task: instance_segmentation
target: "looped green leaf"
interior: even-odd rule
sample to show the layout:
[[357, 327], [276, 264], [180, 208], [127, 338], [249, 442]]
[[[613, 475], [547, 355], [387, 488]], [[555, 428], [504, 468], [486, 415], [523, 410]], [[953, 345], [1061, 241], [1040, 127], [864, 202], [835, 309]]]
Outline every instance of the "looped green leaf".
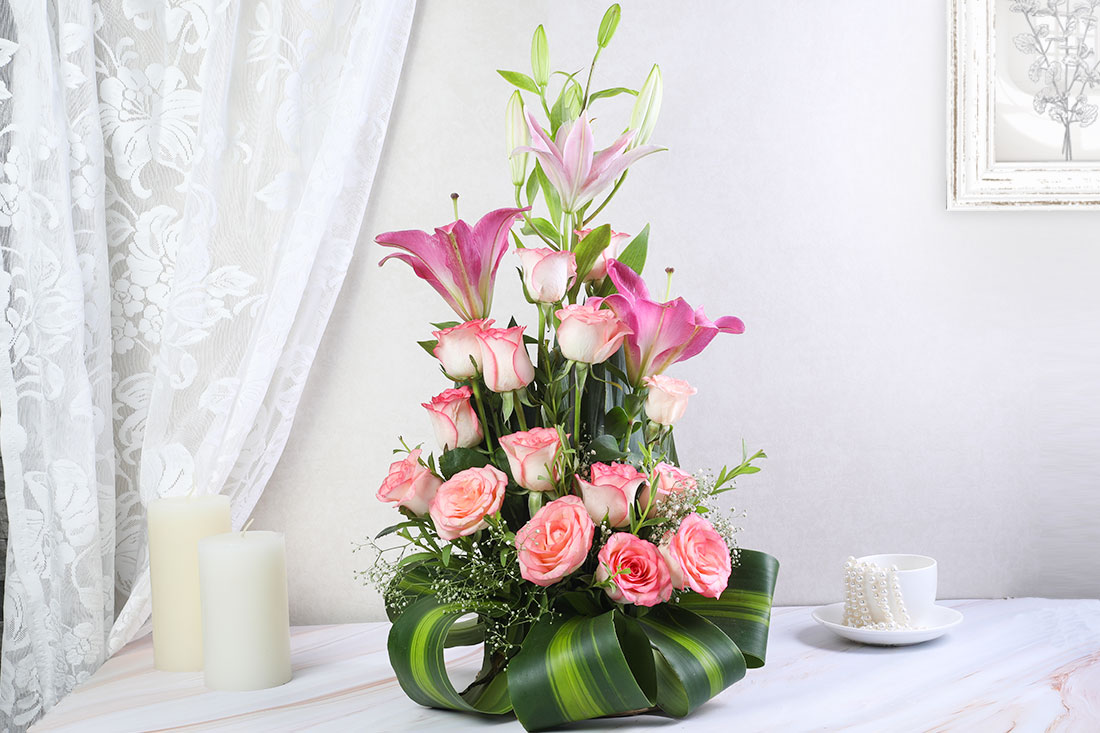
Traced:
[[647, 637], [639, 623], [616, 610], [594, 617], [572, 617], [535, 625], [508, 667], [510, 691], [518, 721], [529, 731], [542, 730], [568, 722], [649, 709], [655, 703], [657, 686], [654, 659]]
[[745, 658], [735, 644], [721, 630], [697, 614], [671, 604], [665, 604], [654, 608], [639, 620], [657, 653], [655, 657], [658, 683], [657, 704], [667, 713], [676, 717], [683, 717], [745, 676], [747, 668]]
[[[402, 689], [415, 702], [430, 707], [488, 714], [506, 714], [512, 709], [509, 698], [507, 673], [503, 672], [482, 676], [462, 693], [456, 691], [447, 674], [442, 651], [447, 646], [453, 646], [457, 635], [448, 643], [451, 628], [459, 618], [470, 611], [453, 604], [440, 604], [434, 597], [424, 597], [409, 606], [395, 619], [388, 638], [388, 649], [390, 660]], [[476, 643], [473, 634], [464, 640]]]
[[739, 562], [732, 570], [727, 588], [717, 600], [693, 593], [682, 596], [678, 607], [695, 612], [722, 630], [738, 647], [744, 655], [748, 668], [762, 667], [765, 662], [772, 599], [779, 567], [778, 561], [771, 555], [758, 551], [741, 549]]

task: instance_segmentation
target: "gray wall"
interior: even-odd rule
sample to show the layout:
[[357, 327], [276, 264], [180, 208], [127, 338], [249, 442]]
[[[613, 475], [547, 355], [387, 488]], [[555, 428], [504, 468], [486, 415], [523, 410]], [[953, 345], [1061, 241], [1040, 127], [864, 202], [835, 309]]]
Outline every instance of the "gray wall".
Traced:
[[[706, 354], [673, 370], [700, 388], [677, 435], [687, 467], [717, 466], [738, 456], [741, 438], [768, 451], [765, 471], [744, 481], [732, 498], [746, 511], [742, 545], [770, 551], [782, 561], [778, 602], [818, 603], [840, 599], [840, 566], [847, 554], [920, 551], [940, 559], [941, 597], [1100, 595], [1098, 462], [1100, 386], [1099, 212], [945, 212], [945, 9], [941, 3], [818, 2], [715, 3], [625, 2], [621, 28], [597, 70], [597, 85], [639, 85], [653, 60], [661, 63], [667, 90], [655, 140], [671, 150], [640, 162], [607, 217], [614, 229], [632, 232], [651, 222], [650, 275], [675, 266], [674, 291], [716, 316], [736, 313], [749, 325], [745, 336], [720, 336]], [[397, 436], [432, 441], [421, 403], [444, 387], [433, 363], [413, 342], [450, 311], [401, 264], [378, 270], [374, 234], [391, 229], [426, 228], [450, 221], [450, 191], [460, 191], [465, 219], [510, 202], [511, 193], [503, 147], [503, 109], [509, 90], [493, 69], [527, 67], [530, 32], [545, 21], [554, 60], [573, 69], [588, 63], [603, 4], [572, 1], [452, 3], [421, 0], [379, 176], [355, 260], [315, 364], [287, 451], [256, 512], [258, 526], [286, 530], [295, 624], [380, 618], [380, 600], [352, 577], [369, 559], [352, 553], [353, 542], [394, 521], [395, 513], [373, 500]], [[505, 263], [495, 313], [533, 314], [521, 300], [512, 264]], [[621, 129], [626, 110], [610, 104], [598, 113], [598, 143]]]

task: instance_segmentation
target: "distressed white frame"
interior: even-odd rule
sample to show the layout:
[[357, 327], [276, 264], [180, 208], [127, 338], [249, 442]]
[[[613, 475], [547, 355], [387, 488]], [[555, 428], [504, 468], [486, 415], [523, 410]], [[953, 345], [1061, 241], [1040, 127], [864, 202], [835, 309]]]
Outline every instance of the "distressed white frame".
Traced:
[[1071, 162], [997, 163], [994, 153], [994, 75], [996, 70], [994, 0], [950, 0], [948, 7], [948, 74], [947, 167], [948, 189], [947, 206], [949, 210], [1024, 208], [1075, 209], [1100, 208], [1100, 161]]

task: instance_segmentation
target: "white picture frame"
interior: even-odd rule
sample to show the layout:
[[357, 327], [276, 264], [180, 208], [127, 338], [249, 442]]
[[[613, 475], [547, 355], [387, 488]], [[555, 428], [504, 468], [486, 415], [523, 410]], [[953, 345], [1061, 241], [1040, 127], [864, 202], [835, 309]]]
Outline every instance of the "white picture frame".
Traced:
[[[998, 5], [1003, 16], [1006, 0], [948, 0], [947, 174], [948, 184], [947, 209], [952, 210], [993, 210], [1011, 208], [1042, 209], [1081, 209], [1100, 208], [1100, 160], [1064, 160], [998, 161], [995, 132], [997, 80], [997, 29], [1013, 34], [1008, 17], [998, 17]], [[1100, 29], [1094, 28], [1089, 37], [1100, 36]], [[1099, 87], [1089, 93], [1100, 100]], [[1090, 135], [1100, 134], [1099, 125]], [[1100, 54], [1099, 48], [1092, 57]]]

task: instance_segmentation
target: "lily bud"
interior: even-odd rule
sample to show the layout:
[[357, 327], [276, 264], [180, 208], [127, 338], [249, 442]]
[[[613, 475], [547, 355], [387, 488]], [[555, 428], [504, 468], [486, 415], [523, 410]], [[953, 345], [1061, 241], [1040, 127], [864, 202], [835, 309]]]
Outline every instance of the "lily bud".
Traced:
[[637, 97], [632, 112], [628, 130], [637, 132], [628, 149], [646, 144], [651, 137], [659, 115], [661, 105], [663, 84], [659, 66], [655, 64], [652, 69]]
[[534, 33], [531, 48], [531, 59], [533, 78], [538, 86], [544, 87], [548, 84], [550, 72], [549, 63], [548, 41], [543, 26], [539, 24]]
[[520, 92], [516, 89], [508, 100], [506, 112], [507, 145], [510, 162], [512, 182], [514, 186], [522, 186], [526, 178], [526, 170], [527, 152], [515, 153], [516, 148], [530, 145], [530, 135], [525, 117], [523, 102]]

